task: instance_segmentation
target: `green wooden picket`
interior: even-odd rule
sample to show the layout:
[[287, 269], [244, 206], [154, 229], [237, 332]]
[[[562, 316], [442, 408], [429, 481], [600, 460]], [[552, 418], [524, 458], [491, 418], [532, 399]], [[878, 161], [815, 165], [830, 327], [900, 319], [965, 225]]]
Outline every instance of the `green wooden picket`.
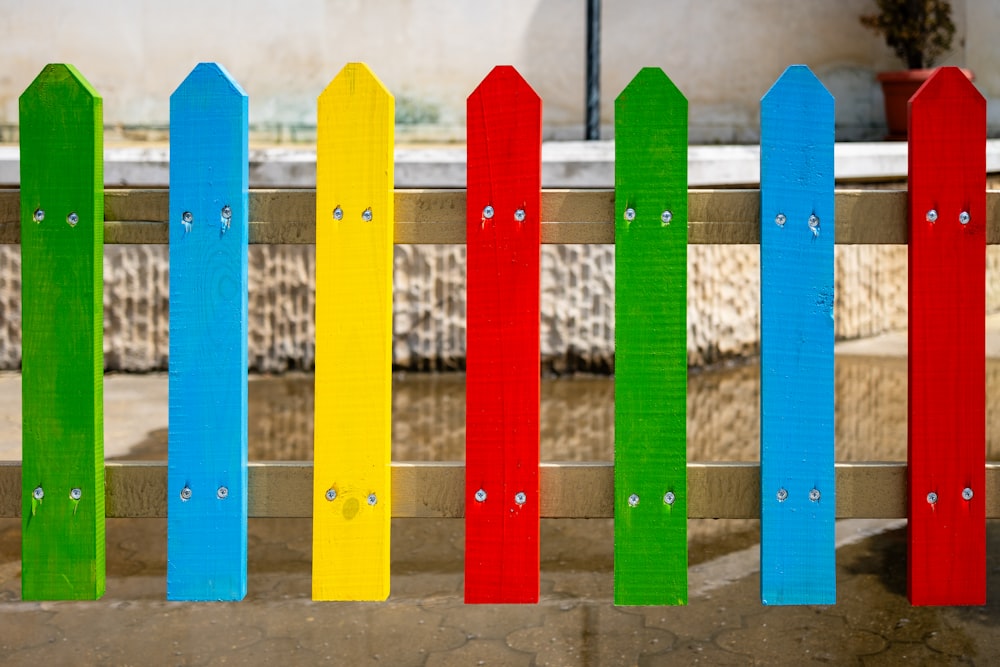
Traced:
[[22, 598], [27, 599], [97, 599], [104, 593], [104, 582], [103, 340], [102, 281], [103, 223], [103, 166], [102, 99], [72, 65], [47, 65], [20, 98], [20, 155], [23, 349], [22, 354], [23, 447], [22, 482]]
[[615, 265], [615, 516], [614, 603], [626, 605], [687, 604], [686, 394], [687, 194], [687, 100], [660, 68], [643, 68], [619, 96], [615, 104]]

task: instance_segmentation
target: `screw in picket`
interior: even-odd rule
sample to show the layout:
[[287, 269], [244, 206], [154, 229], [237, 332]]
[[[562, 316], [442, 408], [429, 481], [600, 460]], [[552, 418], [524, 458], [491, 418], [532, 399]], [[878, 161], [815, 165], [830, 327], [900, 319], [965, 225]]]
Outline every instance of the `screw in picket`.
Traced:
[[79, 221], [79, 215], [75, 212], [70, 212], [67, 217], [67, 222], [71, 227], [75, 227]]
[[82, 490], [76, 487], [71, 489], [69, 496], [70, 496], [71, 500], [78, 501], [82, 498]]
[[40, 223], [44, 220], [45, 214], [44, 209], [39, 208], [34, 211], [33, 215], [33, 219], [36, 223]]
[[628, 498], [628, 503], [630, 507], [636, 507], [639, 503], [639, 496], [633, 492]]
[[969, 487], [965, 487], [962, 492], [962, 498], [967, 501], [971, 500], [974, 495], [973, 490]]
[[480, 489], [475, 492], [475, 500], [480, 503], [485, 501], [487, 497], [487, 494], [484, 489]]
[[221, 210], [221, 214], [220, 221], [226, 230], [231, 226], [232, 210], [228, 204], [223, 206]]
[[193, 224], [193, 214], [189, 211], [184, 211], [182, 214], [182, 224], [184, 228], [185, 232], [190, 232], [192, 228]]
[[333, 211], [333, 218], [338, 221], [343, 220], [343, 211], [342, 209], [338, 204]]
[[514, 217], [517, 222], [523, 222], [526, 218], [526, 213], [524, 209], [519, 208], [514, 212]]
[[786, 223], [787, 219], [785, 215], [780, 213], [775, 216], [775, 222], [779, 227], [783, 227]]
[[926, 499], [929, 504], [936, 504], [938, 500], [938, 494], [935, 492], [929, 492], [926, 497]]
[[329, 488], [325, 493], [325, 497], [327, 501], [334, 501], [337, 497], [337, 491], [333, 488]]
[[634, 221], [636, 216], [636, 212], [634, 208], [629, 207], [624, 210], [624, 217], [625, 221], [630, 222]]
[[808, 220], [808, 225], [814, 236], [818, 236], [820, 229], [820, 219], [815, 214], [811, 214]]
[[228, 496], [228, 488], [224, 486], [220, 486], [217, 491], [217, 498], [224, 501]]
[[664, 210], [661, 214], [661, 222], [663, 226], [667, 226], [671, 223], [673, 215], [670, 210]]
[[938, 212], [934, 209], [930, 209], [926, 214], [926, 220], [932, 223], [936, 222], [938, 218]]
[[810, 501], [814, 502], [818, 502], [821, 498], [821, 494], [819, 490], [814, 488], [809, 491], [809, 497]]
[[776, 494], [776, 499], [777, 497], [778, 502], [784, 502], [788, 496], [788, 491], [784, 488], [779, 488]]
[[522, 505], [526, 503], [527, 497], [524, 492], [518, 492], [515, 496], [515, 504]]
[[961, 224], [965, 225], [969, 223], [970, 219], [970, 214], [966, 211], [962, 211], [959, 216], [959, 220]]
[[192, 491], [187, 485], [180, 491], [180, 497], [182, 501], [187, 501], [193, 496]]
[[494, 217], [495, 212], [493, 207], [489, 205], [484, 207], [482, 215], [484, 219], [490, 219]]
[[44, 497], [44, 491], [42, 487], [38, 486], [33, 490], [32, 495], [35, 500], [42, 500]]
[[373, 506], [377, 504], [377, 498], [376, 494], [373, 492], [367, 496], [367, 501], [368, 505]]
[[365, 222], [369, 222], [373, 219], [373, 215], [371, 207], [369, 207], [364, 210], [362, 214], [362, 218]]
[[676, 499], [674, 492], [669, 491], [665, 493], [663, 498], [663, 502], [668, 505], [673, 505]]

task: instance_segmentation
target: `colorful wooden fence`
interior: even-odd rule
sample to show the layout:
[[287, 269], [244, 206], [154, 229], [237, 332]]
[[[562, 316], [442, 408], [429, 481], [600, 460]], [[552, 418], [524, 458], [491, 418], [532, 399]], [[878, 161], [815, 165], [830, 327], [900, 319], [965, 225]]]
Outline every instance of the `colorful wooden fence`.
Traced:
[[[762, 517], [761, 591], [763, 604], [831, 603], [835, 600], [833, 522], [842, 517], [910, 517], [909, 592], [913, 604], [981, 604], [985, 598], [985, 518], [999, 516], [1000, 464], [985, 462], [984, 243], [1000, 243], [1000, 193], [985, 192], [985, 104], [966, 79], [948, 68], [938, 72], [912, 99], [909, 210], [903, 193], [833, 191], [833, 99], [806, 67], [791, 67], [763, 99], [760, 191], [687, 191], [687, 100], [659, 69], [643, 69], [616, 101], [616, 189], [608, 192], [540, 190], [541, 100], [511, 67], [497, 68], [469, 98], [468, 191], [392, 192], [392, 97], [364, 65], [348, 64], [319, 98], [317, 192], [247, 192], [247, 97], [223, 69], [202, 63], [171, 98], [171, 191], [104, 192], [101, 174], [101, 100], [73, 67], [49, 65], [21, 98], [22, 174], [19, 225], [0, 225], [0, 240], [23, 244], [23, 463], [0, 463], [0, 516], [23, 516], [22, 596], [26, 599], [98, 598], [104, 589], [104, 516], [168, 516], [168, 598], [240, 600], [246, 589], [246, 518], [312, 516], [314, 599], [384, 599], [389, 593], [389, 517], [465, 516], [467, 602], [529, 602], [538, 600], [539, 517], [615, 517], [615, 600], [617, 604], [685, 604], [687, 597], [686, 519]], [[905, 243], [910, 240], [910, 464], [833, 464], [832, 243]], [[539, 243], [616, 243], [616, 443], [614, 464], [555, 464], [538, 462]], [[391, 278], [392, 243], [464, 243], [469, 247], [467, 463], [390, 463]], [[688, 243], [759, 243], [761, 247], [761, 463], [686, 463], [686, 252]], [[317, 244], [316, 463], [247, 464], [247, 242]], [[101, 249], [104, 243], [171, 243], [170, 458], [168, 464], [102, 464]], [[299, 219], [302, 211], [315, 211], [314, 226]]]

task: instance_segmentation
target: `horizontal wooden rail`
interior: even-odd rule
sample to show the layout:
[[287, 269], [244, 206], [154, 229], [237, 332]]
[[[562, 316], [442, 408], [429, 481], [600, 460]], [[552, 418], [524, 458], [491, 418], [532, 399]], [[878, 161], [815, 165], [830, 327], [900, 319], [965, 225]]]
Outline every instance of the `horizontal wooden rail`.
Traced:
[[[392, 464], [392, 515], [398, 518], [456, 518], [464, 516], [464, 462], [397, 462]], [[609, 518], [613, 516], [613, 468], [611, 463], [561, 463], [543, 463], [541, 467], [541, 516], [547, 518]], [[688, 518], [759, 519], [759, 465], [755, 463], [689, 463], [688, 468]], [[906, 518], [906, 463], [839, 463], [836, 467], [837, 518]], [[270, 462], [249, 464], [249, 517], [291, 518], [311, 516], [312, 462]], [[115, 518], [153, 518], [166, 516], [167, 466], [165, 462], [112, 462], [106, 464], [106, 515]], [[0, 519], [20, 516], [21, 470], [20, 462], [0, 462]], [[1000, 461], [987, 463], [985, 494], [988, 518], [1000, 518]]]
[[[544, 190], [542, 197], [542, 243], [614, 243], [614, 193], [610, 190]], [[693, 244], [755, 244], [759, 242], [760, 195], [758, 190], [689, 190], [689, 242]], [[842, 244], [907, 244], [906, 191], [893, 190], [838, 190], [836, 194], [836, 242]], [[465, 243], [465, 190], [397, 190], [395, 196], [395, 242], [404, 244]], [[315, 242], [315, 190], [251, 190], [249, 202], [250, 244], [310, 244]], [[169, 207], [167, 190], [122, 189], [105, 191], [105, 244], [164, 244], [168, 242], [167, 220]], [[0, 243], [18, 243], [20, 238], [19, 190], [0, 190]], [[987, 192], [987, 243], [1000, 245], [1000, 191]]]

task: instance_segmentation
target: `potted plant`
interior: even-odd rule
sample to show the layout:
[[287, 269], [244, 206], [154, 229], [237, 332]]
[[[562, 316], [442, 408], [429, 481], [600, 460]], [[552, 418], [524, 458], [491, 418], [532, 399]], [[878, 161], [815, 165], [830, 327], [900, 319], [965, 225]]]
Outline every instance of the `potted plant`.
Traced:
[[[946, 0], [874, 0], [879, 13], [861, 16], [860, 20], [863, 25], [884, 36], [886, 43], [907, 66], [907, 70], [882, 72], [877, 77], [882, 85], [885, 101], [885, 109], [889, 132], [888, 139], [905, 139], [907, 135], [907, 101], [933, 72], [932, 66], [939, 57], [950, 51], [956, 28], [951, 18], [951, 4]], [[967, 77], [972, 78], [971, 71], [963, 70]]]

